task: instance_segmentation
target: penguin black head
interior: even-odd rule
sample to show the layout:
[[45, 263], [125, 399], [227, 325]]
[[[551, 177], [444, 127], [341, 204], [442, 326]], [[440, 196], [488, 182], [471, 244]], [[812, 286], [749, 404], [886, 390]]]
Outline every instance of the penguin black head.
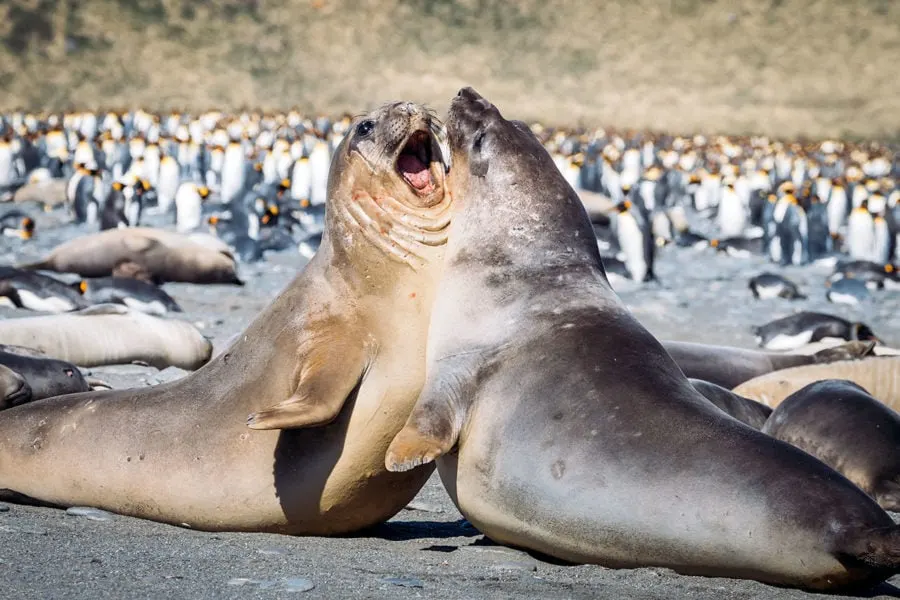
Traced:
[[629, 210], [633, 206], [630, 200], [626, 200], [616, 204], [616, 208], [619, 213], [623, 213]]
[[874, 341], [877, 343], [882, 343], [868, 326], [862, 323], [854, 323], [852, 326], [852, 335], [853, 339], [863, 341]]

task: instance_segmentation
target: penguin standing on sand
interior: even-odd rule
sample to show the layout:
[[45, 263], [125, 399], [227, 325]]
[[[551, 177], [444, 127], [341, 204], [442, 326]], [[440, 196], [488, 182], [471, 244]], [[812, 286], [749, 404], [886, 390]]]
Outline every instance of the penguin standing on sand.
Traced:
[[781, 249], [781, 257], [780, 264], [785, 265], [789, 264], [800, 265], [809, 263], [808, 228], [808, 219], [805, 211], [793, 195], [787, 194], [788, 205], [783, 217], [777, 226], [777, 233]]
[[735, 189], [733, 181], [727, 180], [724, 187], [721, 192], [718, 209], [717, 220], [722, 237], [737, 237], [743, 235], [747, 225], [748, 219], [748, 215], [744, 205]]
[[328, 147], [324, 140], [317, 140], [309, 156], [311, 180], [310, 204], [314, 206], [324, 205], [327, 197], [327, 189], [328, 173], [330, 165], [330, 157]]
[[807, 211], [809, 259], [813, 261], [823, 258], [832, 254], [833, 250], [833, 239], [829, 230], [827, 209], [826, 205], [822, 203], [817, 195], [813, 194], [809, 200], [809, 207]]
[[128, 221], [125, 215], [125, 209], [126, 201], [124, 183], [117, 181], [112, 184], [110, 191], [104, 202], [100, 218], [100, 229], [104, 230], [128, 226]]
[[871, 261], [880, 264], [886, 264], [892, 261], [894, 253], [894, 235], [890, 228], [888, 221], [883, 214], [876, 214], [873, 219], [873, 233]]
[[633, 210], [631, 201], [625, 200], [617, 205], [617, 213], [615, 219], [615, 229], [617, 242], [624, 256], [624, 261], [633, 280], [641, 282], [654, 280], [653, 263], [655, 256], [655, 244], [647, 223], [640, 213]]
[[221, 188], [220, 190], [221, 202], [226, 204], [238, 197], [244, 188], [245, 168], [246, 168], [243, 148], [239, 143], [234, 141], [229, 143], [225, 149], [222, 162], [221, 177]]
[[847, 221], [847, 232], [846, 237], [848, 254], [853, 260], [870, 260], [873, 255], [874, 241], [874, 219], [868, 209], [867, 201], [863, 199], [859, 207], [853, 209]]
[[143, 179], [135, 182], [129, 189], [125, 191], [125, 200], [124, 213], [127, 226], [135, 227], [139, 226], [144, 206], [152, 189], [148, 181]]
[[177, 160], [172, 155], [167, 153], [160, 159], [158, 183], [156, 187], [158, 198], [158, 211], [163, 214], [169, 213], [174, 204], [175, 196], [179, 186], [180, 180], [181, 168]]
[[291, 188], [290, 192], [291, 198], [303, 208], [309, 207], [310, 201], [312, 176], [308, 157], [301, 157], [296, 160], [293, 167], [291, 177]]
[[209, 196], [210, 190], [205, 186], [200, 186], [193, 182], [184, 182], [179, 187], [175, 197], [176, 215], [176, 230], [180, 232], [185, 232], [193, 230], [200, 226], [202, 214], [202, 202]]
[[827, 207], [829, 231], [833, 239], [841, 233], [850, 213], [850, 207], [846, 189], [841, 179], [836, 178], [832, 180], [830, 192], [827, 201]]
[[91, 224], [97, 223], [99, 219], [102, 189], [102, 182], [98, 170], [95, 169], [90, 171], [79, 180], [75, 189], [75, 194], [72, 208], [76, 222]]

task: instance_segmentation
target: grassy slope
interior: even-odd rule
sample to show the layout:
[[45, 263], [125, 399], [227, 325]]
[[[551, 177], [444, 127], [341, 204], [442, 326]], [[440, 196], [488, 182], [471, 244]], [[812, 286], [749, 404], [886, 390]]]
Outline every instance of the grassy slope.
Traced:
[[251, 106], [325, 111], [358, 110], [385, 100], [403, 98], [425, 101], [442, 111], [459, 86], [472, 84], [512, 115], [563, 124], [586, 123], [687, 131], [758, 132], [783, 135], [896, 137], [900, 131], [900, 83], [895, 62], [900, 54], [900, 2], [889, 0], [647, 0], [596, 2], [561, 0], [103, 0], [13, 0], [0, 7], [0, 77], [5, 82], [0, 107], [143, 106], [160, 109]]

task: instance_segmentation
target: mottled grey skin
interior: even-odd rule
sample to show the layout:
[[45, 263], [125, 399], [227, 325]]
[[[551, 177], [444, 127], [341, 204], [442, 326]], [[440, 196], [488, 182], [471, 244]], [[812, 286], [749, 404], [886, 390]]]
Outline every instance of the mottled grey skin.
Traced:
[[532, 549], [565, 560], [619, 567], [659, 566], [690, 574], [750, 578], [772, 583], [825, 589], [881, 581], [900, 567], [900, 535], [889, 515], [850, 481], [809, 455], [726, 416], [695, 390], [661, 344], [636, 321], [608, 284], [586, 212], [542, 146], [523, 124], [503, 120], [496, 108], [467, 88], [452, 103], [448, 122], [453, 165], [449, 181], [455, 197], [446, 264], [430, 322], [425, 387], [408, 421], [384, 456], [388, 469], [401, 471], [437, 460], [442, 481], [465, 518], [495, 541]]
[[813, 364], [821, 364], [858, 358], [866, 355], [872, 350], [872, 344], [864, 342], [851, 342], [810, 355], [759, 351], [730, 347], [678, 341], [662, 341], [663, 346], [687, 377], [706, 381], [731, 389], [758, 376], [792, 367]]
[[445, 244], [450, 199], [443, 184], [444, 167], [437, 154], [430, 166], [436, 184], [433, 193], [415, 193], [395, 170], [396, 159], [410, 137], [437, 127], [429, 113], [417, 105], [397, 102], [356, 120], [372, 120], [373, 129], [365, 139], [350, 132], [336, 151], [329, 178], [325, 231], [320, 249], [303, 271], [249, 326], [229, 348], [195, 372], [173, 382], [147, 388], [83, 393], [38, 401], [0, 413], [0, 486], [38, 501], [61, 506], [86, 505], [128, 515], [207, 530], [262, 531], [315, 535], [342, 534], [379, 523], [402, 510], [427, 480], [431, 472], [390, 473], [382, 460], [390, 441], [405, 422], [423, 384], [425, 344], [430, 308]]
[[[0, 364], [8, 367], [22, 376], [28, 383], [31, 389], [31, 396], [28, 400], [37, 400], [54, 396], [89, 391], [89, 386], [80, 370], [74, 365], [68, 362], [44, 357], [25, 356], [17, 353], [0, 350]], [[14, 404], [25, 402], [19, 401]]]
[[900, 415], [875, 398], [862, 387], [848, 380], [831, 379], [812, 383], [788, 396], [774, 411], [762, 429], [764, 433], [798, 447], [821, 460], [844, 475], [869, 494], [886, 510], [900, 512]]
[[0, 363], [0, 409], [3, 409], [30, 401], [32, 396], [31, 389], [27, 381], [19, 373]]
[[745, 424], [758, 430], [762, 428], [772, 411], [770, 407], [750, 399], [742, 397], [723, 387], [713, 383], [699, 379], [689, 378], [691, 385], [713, 404], [726, 413]]

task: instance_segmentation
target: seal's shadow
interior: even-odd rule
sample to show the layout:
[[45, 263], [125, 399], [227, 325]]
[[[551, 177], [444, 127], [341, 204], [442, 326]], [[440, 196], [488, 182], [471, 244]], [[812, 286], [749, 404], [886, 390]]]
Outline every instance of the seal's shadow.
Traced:
[[273, 469], [275, 489], [283, 512], [290, 523], [302, 523], [311, 514], [318, 514], [325, 486], [343, 450], [351, 414], [356, 402], [361, 383], [358, 383], [349, 395], [336, 419], [328, 425], [303, 429], [284, 429], [280, 432], [274, 455]]

